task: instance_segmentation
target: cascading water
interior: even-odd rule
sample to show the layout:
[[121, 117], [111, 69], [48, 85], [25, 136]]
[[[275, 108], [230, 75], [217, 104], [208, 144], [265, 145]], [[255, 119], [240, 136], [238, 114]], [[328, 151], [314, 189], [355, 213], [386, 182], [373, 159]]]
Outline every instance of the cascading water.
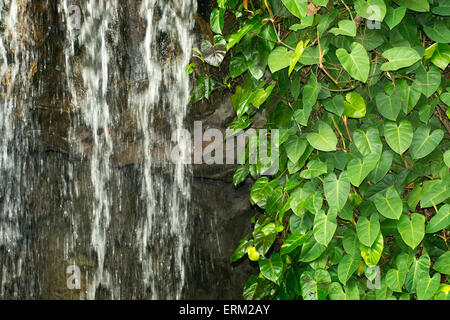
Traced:
[[[61, 43], [61, 62], [46, 62], [54, 65], [57, 72], [62, 73], [61, 83], [55, 84], [55, 92], [63, 86], [65, 111], [69, 115], [67, 136], [68, 154], [80, 156], [80, 164], [87, 163], [88, 172], [75, 172], [72, 165], [61, 166], [62, 186], [54, 201], [65, 200], [55, 205], [63, 210], [57, 214], [66, 215], [69, 226], [58, 242], [47, 245], [57, 253], [62, 246], [63, 257], [53, 257], [67, 265], [85, 265], [79, 298], [93, 299], [103, 297], [115, 299], [127, 298], [173, 299], [183, 297], [186, 273], [185, 267], [189, 241], [188, 213], [190, 197], [190, 171], [183, 164], [170, 162], [170, 150], [168, 146], [172, 133], [183, 126], [189, 98], [189, 81], [185, 71], [191, 57], [193, 17], [196, 7], [194, 0], [144, 0], [134, 2], [137, 24], [145, 28], [141, 38], [123, 31], [123, 16], [131, 11], [119, 0], [92, 0], [80, 1], [62, 0], [55, 2], [42, 0], [36, 6], [37, 10], [48, 12], [59, 25], [60, 30], [49, 29]], [[9, 0], [3, 5], [0, 20], [6, 27], [0, 34], [0, 78], [2, 82], [0, 120], [0, 249], [11, 251], [9, 261], [2, 261], [0, 288], [17, 282], [28, 288], [22, 295], [39, 298], [45, 289], [39, 283], [44, 276], [35, 276], [33, 283], [22, 277], [20, 263], [28, 263], [28, 273], [32, 274], [33, 259], [42, 259], [46, 263], [53, 260], [44, 253], [34, 254], [27, 246], [31, 240], [26, 238], [25, 226], [36, 224], [39, 220], [22, 215], [25, 205], [20, 201], [26, 197], [28, 172], [24, 168], [30, 160], [21, 156], [28, 148], [25, 134], [16, 134], [28, 123], [28, 132], [41, 132], [27, 115], [27, 111], [44, 90], [39, 82], [32, 83], [33, 63], [36, 54], [25, 43], [24, 28], [30, 7], [24, 1]], [[114, 160], [128, 142], [137, 148], [134, 168], [138, 195], [133, 206], [128, 201], [129, 190], [124, 189], [124, 170], [117, 167]], [[127, 66], [117, 48], [133, 43]], [[33, 175], [45, 176], [45, 163], [40, 159], [39, 170]], [[135, 288], [126, 290], [127, 284], [124, 275], [133, 279]], [[79, 182], [76, 175], [89, 175], [88, 181]], [[134, 208], [137, 212], [121, 212], [124, 205]], [[122, 142], [128, 129], [133, 133], [126, 143]], [[14, 296], [1, 289], [0, 297]], [[122, 128], [131, 122], [136, 124], [131, 128]], [[81, 207], [74, 207], [74, 203], [84, 203]], [[19, 120], [15, 119], [18, 112], [22, 112]], [[121, 214], [129, 216], [128, 220], [121, 218]], [[47, 66], [38, 69], [45, 73]]]
[[27, 138], [23, 135], [25, 122], [28, 116], [27, 112], [30, 105], [32, 92], [31, 81], [35, 66], [31, 62], [34, 58], [34, 52], [30, 50], [31, 40], [28, 35], [31, 29], [25, 10], [28, 1], [1, 3], [0, 20], [4, 28], [0, 32], [0, 81], [1, 85], [0, 94], [0, 224], [0, 247], [7, 252], [2, 263], [2, 277], [0, 285], [0, 296], [4, 293], [5, 289], [3, 285], [7, 276], [20, 276], [26, 244], [22, 242], [24, 237], [20, 230], [21, 228], [20, 221], [24, 214], [23, 201], [23, 186], [26, 185], [27, 173], [22, 154], [27, 150]]

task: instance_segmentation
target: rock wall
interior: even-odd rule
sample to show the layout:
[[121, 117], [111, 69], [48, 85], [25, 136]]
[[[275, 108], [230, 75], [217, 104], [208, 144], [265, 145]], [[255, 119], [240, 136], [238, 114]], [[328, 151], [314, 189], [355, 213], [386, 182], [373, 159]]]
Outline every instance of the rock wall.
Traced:
[[[28, 152], [22, 156], [26, 159], [23, 173], [30, 178], [22, 188], [25, 201], [24, 214], [20, 221], [24, 239], [16, 250], [18, 260], [11, 261], [8, 247], [0, 247], [1, 281], [0, 295], [4, 298], [47, 299], [75, 299], [86, 298], [82, 290], [68, 290], [66, 267], [75, 261], [83, 270], [82, 284], [96, 266], [95, 255], [90, 248], [90, 216], [92, 197], [88, 163], [92, 141], [91, 132], [82, 126], [77, 132], [70, 132], [70, 123], [79, 111], [79, 106], [70, 101], [64, 71], [64, 49], [66, 45], [62, 32], [64, 25], [55, 2], [33, 1], [30, 5], [33, 14], [35, 49], [37, 53], [37, 69], [33, 76], [37, 94], [33, 101], [26, 132], [30, 145]], [[105, 267], [117, 285], [113, 293], [109, 287], [98, 290], [96, 298], [146, 299], [151, 296], [145, 292], [138, 276], [138, 252], [132, 247], [136, 236], [134, 229], [140, 211], [138, 198], [140, 189], [137, 169], [142, 158], [131, 111], [128, 106], [130, 87], [142, 80], [134, 71], [141, 62], [136, 50], [146, 31], [138, 13], [139, 1], [127, 2], [120, 5], [120, 20], [110, 38], [117, 37], [115, 56], [118, 77], [110, 80], [114, 89], [109, 96], [116, 115], [116, 127], [112, 129], [115, 147], [113, 158], [115, 182], [109, 186], [121, 196], [113, 201], [111, 211], [113, 220], [108, 234], [113, 247], [112, 254], [106, 256]], [[240, 299], [245, 279], [257, 269], [246, 261], [236, 264], [230, 264], [230, 257], [240, 240], [250, 229], [249, 218], [254, 214], [248, 199], [250, 185], [246, 183], [237, 190], [232, 186], [231, 179], [235, 165], [196, 165], [192, 167], [193, 179], [190, 226], [192, 236], [188, 262], [188, 273], [183, 297], [189, 299]], [[191, 106], [190, 113], [186, 120], [186, 127], [191, 127], [194, 120], [202, 121], [205, 129], [211, 127], [225, 129], [234, 116], [229, 92], [218, 91], [207, 101]], [[199, 0], [196, 31], [198, 41], [212, 37], [206, 20], [215, 4], [214, 0]], [[176, 44], [170, 42], [170, 36], [160, 35], [161, 61], [168, 64], [177, 52]], [[75, 90], [82, 90], [79, 62], [84, 48], [78, 48], [79, 52], [71, 60]], [[159, 148], [171, 136], [165, 131], [164, 117], [161, 111], [159, 122], [161, 137], [155, 141], [154, 154], [165, 153]], [[67, 242], [73, 243], [75, 255], [69, 255], [65, 250]], [[164, 164], [156, 165], [154, 170], [165, 172]], [[71, 221], [79, 221], [75, 226]]]

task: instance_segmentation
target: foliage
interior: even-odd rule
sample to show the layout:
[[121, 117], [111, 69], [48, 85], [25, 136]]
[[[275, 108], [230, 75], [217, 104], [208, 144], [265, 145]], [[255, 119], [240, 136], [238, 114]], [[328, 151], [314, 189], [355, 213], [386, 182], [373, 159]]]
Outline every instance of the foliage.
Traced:
[[[267, 120], [266, 129], [280, 129], [280, 160], [278, 173], [265, 177], [262, 159], [252, 165], [247, 154], [246, 162], [237, 169], [234, 179], [236, 187], [250, 175], [255, 180], [250, 197], [257, 213], [252, 219], [253, 232], [242, 239], [232, 258], [232, 262], [247, 257], [259, 264], [260, 274], [249, 278], [243, 292], [244, 299], [449, 299], [450, 258], [448, 245], [450, 218], [450, 154], [448, 150], [450, 89], [447, 70], [450, 59], [450, 0], [432, 0], [256, 0], [245, 2], [235, 0], [219, 0], [211, 18], [212, 30], [225, 39], [231, 80], [228, 84], [234, 93], [232, 100], [237, 118], [230, 127], [236, 132], [250, 127], [256, 114], [263, 112]], [[194, 90], [195, 101], [207, 96], [216, 82], [203, 75]], [[224, 34], [224, 15], [235, 19], [229, 34]], [[381, 279], [376, 279], [375, 265], [381, 269]], [[381, 280], [375, 289], [367, 284]]]

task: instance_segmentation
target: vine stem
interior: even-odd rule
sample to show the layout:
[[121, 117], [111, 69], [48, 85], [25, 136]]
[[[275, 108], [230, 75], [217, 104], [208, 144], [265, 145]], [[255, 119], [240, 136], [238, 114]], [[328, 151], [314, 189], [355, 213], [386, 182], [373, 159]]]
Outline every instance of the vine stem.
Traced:
[[334, 118], [333, 116], [332, 120], [335, 127], [339, 134], [343, 145], [343, 149], [346, 151], [347, 150], [345, 142], [343, 135]]
[[342, 116], [342, 119], [344, 123], [346, 131], [348, 135], [350, 142], [352, 142], [352, 138], [348, 127], [348, 120], [347, 116]]

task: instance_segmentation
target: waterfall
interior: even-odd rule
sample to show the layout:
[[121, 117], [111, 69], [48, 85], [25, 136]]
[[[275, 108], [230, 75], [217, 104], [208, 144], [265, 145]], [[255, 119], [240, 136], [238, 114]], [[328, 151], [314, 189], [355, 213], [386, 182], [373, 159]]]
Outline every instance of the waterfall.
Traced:
[[[72, 164], [65, 166], [61, 175], [65, 177], [59, 197], [69, 199], [69, 203], [87, 201], [80, 194], [89, 195], [90, 203], [83, 203], [82, 209], [69, 206], [65, 211], [51, 214], [66, 214], [70, 228], [64, 236], [63, 244], [57, 243], [51, 245], [64, 247], [64, 257], [55, 257], [68, 265], [86, 264], [86, 273], [82, 280], [80, 298], [93, 299], [104, 296], [98, 289], [106, 290], [109, 298], [181, 299], [186, 288], [186, 260], [189, 242], [190, 169], [180, 163], [171, 163], [169, 143], [173, 132], [183, 127], [188, 105], [190, 84], [185, 70], [190, 60], [193, 40], [195, 0], [141, 0], [129, 5], [139, 7], [133, 17], [144, 30], [141, 37], [128, 34], [122, 29], [127, 4], [117, 0], [58, 0], [56, 4], [49, 1], [36, 1], [38, 8], [54, 15], [53, 20], [58, 22], [60, 30], [48, 29], [61, 39], [62, 67], [55, 63], [62, 76], [54, 88], [63, 88], [63, 99], [69, 115], [69, 123], [67, 135], [68, 153], [81, 164], [87, 163], [87, 183], [77, 181]], [[34, 257], [27, 247], [30, 240], [25, 235], [25, 229], [33, 220], [24, 213], [29, 177], [44, 176], [45, 172], [27, 172], [26, 167], [32, 157], [27, 154], [29, 132], [41, 132], [28, 114], [43, 86], [38, 82], [32, 82], [34, 60], [40, 51], [27, 42], [25, 26], [28, 19], [33, 19], [26, 1], [12, 0], [0, 0], [0, 21], [5, 27], [0, 33], [0, 78], [1, 82], [0, 139], [0, 249], [10, 251], [10, 260], [2, 265], [0, 284], [0, 297], [6, 296], [3, 287], [10, 279], [29, 287], [23, 295], [38, 297], [45, 290], [39, 282], [44, 276], [36, 276], [32, 286], [21, 272], [20, 263], [28, 264], [30, 270], [41, 255]], [[140, 194], [136, 196], [135, 212], [121, 212], [129, 190], [123, 190], [122, 170], [115, 162], [116, 157], [130, 144], [136, 145], [136, 155], [132, 162], [137, 178], [135, 182]], [[128, 275], [138, 282], [127, 286], [136, 285], [136, 289], [124, 294], [125, 280], [120, 277], [130, 270], [139, 270], [138, 274]], [[127, 67], [118, 49], [128, 41], [133, 44]], [[126, 215], [133, 234], [121, 235], [123, 219], [116, 215]], [[125, 257], [117, 251], [117, 245], [128, 248], [130, 254]], [[124, 132], [132, 129], [132, 138], [124, 142]], [[88, 216], [88, 225], [84, 225], [83, 215]], [[134, 242], [121, 243], [124, 237]], [[135, 127], [126, 127], [129, 123], [135, 123]], [[80, 256], [89, 262], [80, 262]], [[46, 44], [53, 48], [59, 46]]]
[[[4, 28], [0, 32], [0, 149], [0, 247], [6, 251], [6, 257], [2, 264], [2, 278], [4, 279], [9, 276], [20, 276], [24, 251], [26, 246], [21, 229], [21, 220], [24, 215], [23, 198], [27, 177], [27, 169], [24, 162], [23, 154], [27, 149], [27, 141], [26, 136], [22, 134], [28, 117], [28, 110], [31, 100], [32, 91], [31, 84], [31, 79], [36, 67], [32, 62], [34, 58], [34, 53], [30, 48], [32, 44], [29, 34], [31, 27], [27, 28], [29, 20], [25, 10], [28, 1], [11, 1], [7, 3], [1, 3], [0, 20]], [[4, 293], [3, 279], [0, 288], [0, 296]]]

